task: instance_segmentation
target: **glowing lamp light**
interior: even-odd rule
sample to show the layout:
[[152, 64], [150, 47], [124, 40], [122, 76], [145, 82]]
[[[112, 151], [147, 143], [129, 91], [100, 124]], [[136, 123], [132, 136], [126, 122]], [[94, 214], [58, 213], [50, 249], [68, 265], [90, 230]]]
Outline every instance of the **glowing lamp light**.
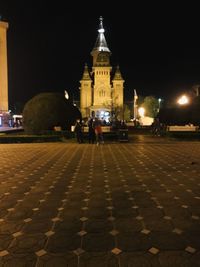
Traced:
[[177, 103], [180, 105], [184, 105], [189, 103], [189, 99], [186, 95], [182, 95], [178, 100]]
[[100, 33], [104, 33], [106, 31], [102, 28], [97, 31]]
[[65, 89], [64, 94], [65, 92], [65, 98], [68, 99], [69, 99], [69, 95], [67, 91]]
[[139, 115], [140, 117], [144, 117], [145, 111], [146, 110], [142, 107], [141, 106], [138, 110]]

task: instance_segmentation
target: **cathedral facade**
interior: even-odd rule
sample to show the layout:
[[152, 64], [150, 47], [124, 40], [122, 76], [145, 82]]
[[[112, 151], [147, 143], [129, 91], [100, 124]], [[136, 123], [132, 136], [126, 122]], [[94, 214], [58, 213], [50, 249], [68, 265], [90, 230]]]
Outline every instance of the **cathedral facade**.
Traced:
[[101, 16], [99, 26], [97, 39], [94, 47], [91, 53], [93, 60], [92, 70], [90, 70], [86, 64], [84, 68], [82, 79], [80, 81], [80, 110], [83, 118], [87, 118], [93, 116], [95, 116], [101, 119], [108, 121], [112, 118], [117, 109], [123, 109], [124, 95], [124, 82], [118, 65], [112, 73], [112, 67], [110, 63], [111, 52], [107, 44], [104, 33], [105, 31], [103, 25], [103, 19]]

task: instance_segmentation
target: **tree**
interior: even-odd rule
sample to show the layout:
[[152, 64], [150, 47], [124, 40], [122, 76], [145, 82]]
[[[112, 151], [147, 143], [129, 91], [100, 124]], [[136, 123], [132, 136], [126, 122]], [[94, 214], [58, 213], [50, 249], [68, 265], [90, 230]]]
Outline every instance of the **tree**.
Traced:
[[57, 93], [42, 93], [37, 95], [28, 101], [25, 105], [23, 112], [23, 124], [25, 131], [30, 134], [41, 134], [47, 130], [53, 130], [55, 126], [59, 126], [63, 129], [70, 129], [71, 125], [75, 124], [76, 119], [81, 119], [81, 113], [69, 100], [65, 99], [63, 94]]
[[123, 106], [119, 106], [115, 107], [114, 114], [115, 112], [115, 117], [119, 120], [124, 120], [129, 121], [130, 119], [130, 109], [128, 105], [124, 104]]
[[155, 118], [157, 116], [159, 108], [159, 103], [157, 99], [153, 96], [148, 96], [144, 98], [144, 103], [143, 101], [142, 107], [146, 108], [145, 109], [145, 115], [150, 117]]

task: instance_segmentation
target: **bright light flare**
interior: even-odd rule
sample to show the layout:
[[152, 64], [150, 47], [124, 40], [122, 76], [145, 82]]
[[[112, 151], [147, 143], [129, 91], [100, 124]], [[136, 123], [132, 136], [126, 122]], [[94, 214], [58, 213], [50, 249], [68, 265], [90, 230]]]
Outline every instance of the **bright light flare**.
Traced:
[[189, 99], [186, 95], [182, 95], [177, 101], [177, 103], [181, 105], [185, 105], [189, 103]]
[[67, 99], [69, 99], [69, 95], [67, 91], [65, 90], [64, 92], [66, 100]]
[[140, 117], [144, 117], [145, 111], [146, 110], [142, 107], [141, 106], [138, 110], [139, 115]]

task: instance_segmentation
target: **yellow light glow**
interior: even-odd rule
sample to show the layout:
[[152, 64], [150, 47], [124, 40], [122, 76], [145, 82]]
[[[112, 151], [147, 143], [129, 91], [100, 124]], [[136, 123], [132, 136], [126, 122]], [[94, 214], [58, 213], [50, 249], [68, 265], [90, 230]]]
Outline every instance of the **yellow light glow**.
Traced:
[[69, 99], [69, 95], [67, 91], [65, 89], [64, 94], [65, 92], [65, 98], [68, 99]]
[[188, 104], [189, 103], [189, 99], [186, 95], [182, 95], [177, 101], [178, 104], [183, 105]]
[[138, 110], [139, 115], [140, 117], [144, 117], [145, 111], [146, 110], [142, 107], [141, 106]]

